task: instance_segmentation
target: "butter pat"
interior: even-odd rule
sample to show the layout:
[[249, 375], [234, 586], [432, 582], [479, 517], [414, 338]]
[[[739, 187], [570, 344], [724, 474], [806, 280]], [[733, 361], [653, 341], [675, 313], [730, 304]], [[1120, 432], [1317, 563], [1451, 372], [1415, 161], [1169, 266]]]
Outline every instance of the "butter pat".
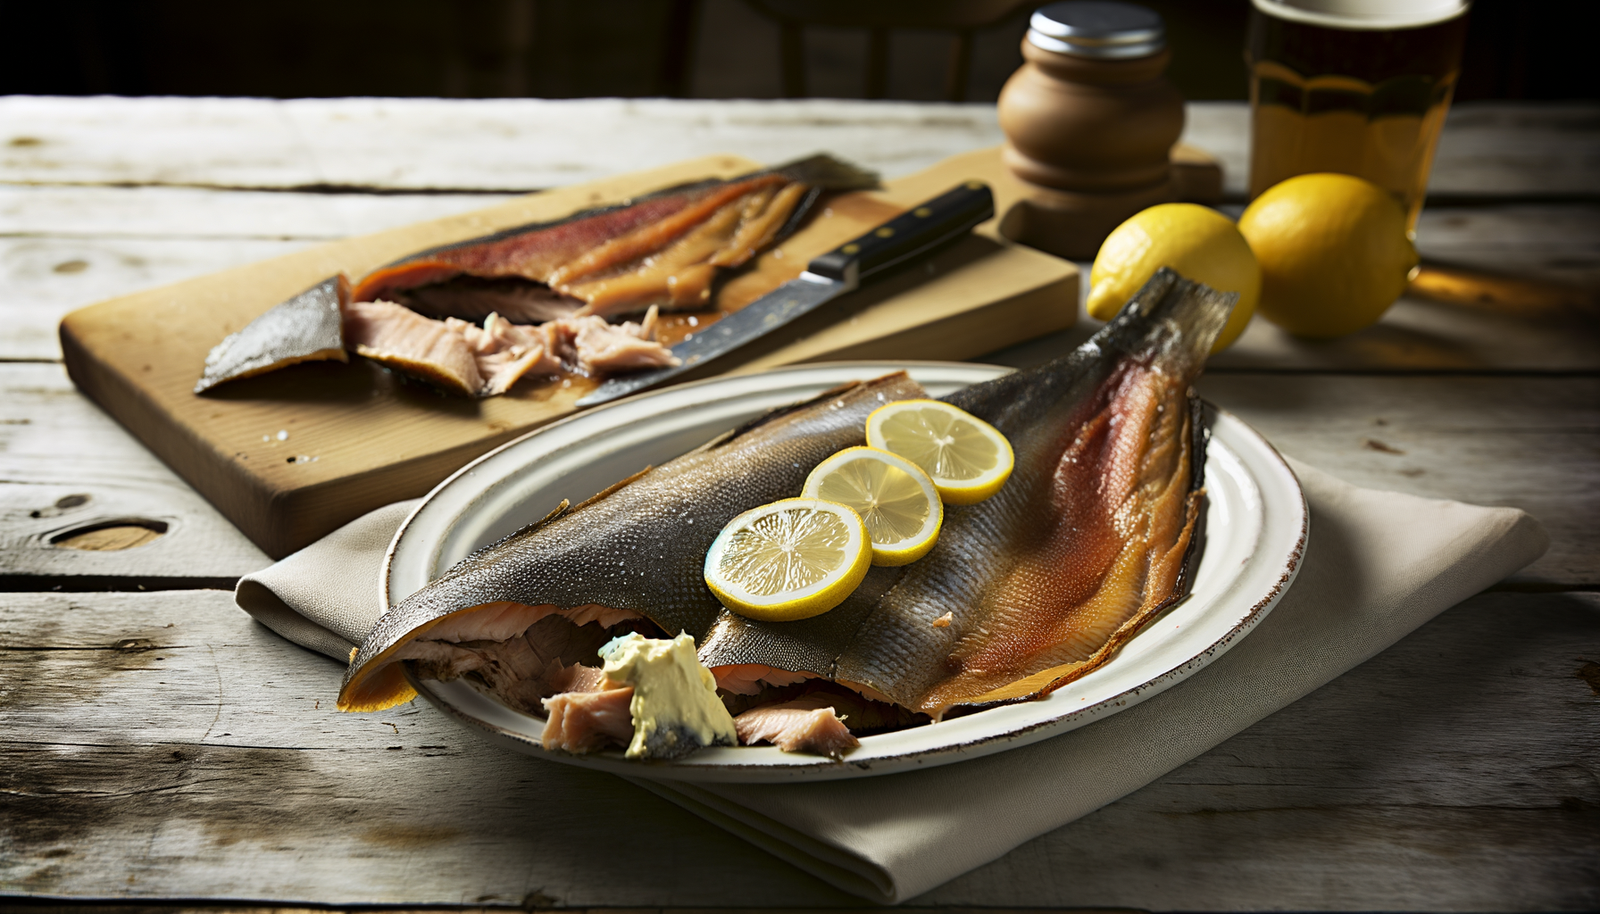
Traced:
[[630, 710], [635, 733], [625, 755], [630, 758], [677, 758], [700, 748], [715, 745], [738, 745], [733, 719], [716, 694], [715, 678], [697, 659], [694, 640], [687, 632], [670, 640], [645, 638], [635, 632], [612, 640], [600, 649], [607, 681], [634, 687]]

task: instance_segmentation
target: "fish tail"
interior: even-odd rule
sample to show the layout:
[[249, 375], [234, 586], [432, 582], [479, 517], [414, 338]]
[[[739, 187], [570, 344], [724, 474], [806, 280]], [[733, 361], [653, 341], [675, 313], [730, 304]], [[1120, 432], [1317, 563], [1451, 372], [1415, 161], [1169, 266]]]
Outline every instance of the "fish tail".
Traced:
[[1187, 279], [1169, 267], [1161, 267], [1133, 296], [1105, 330], [1114, 339], [1133, 333], [1143, 345], [1129, 348], [1143, 348], [1152, 344], [1165, 356], [1178, 357], [1197, 364], [1204, 360], [1227, 321], [1239, 297], [1238, 292], [1220, 292], [1199, 282]]
[[860, 190], [880, 187], [879, 174], [828, 154], [817, 154], [775, 167], [770, 171], [793, 181], [829, 190]]

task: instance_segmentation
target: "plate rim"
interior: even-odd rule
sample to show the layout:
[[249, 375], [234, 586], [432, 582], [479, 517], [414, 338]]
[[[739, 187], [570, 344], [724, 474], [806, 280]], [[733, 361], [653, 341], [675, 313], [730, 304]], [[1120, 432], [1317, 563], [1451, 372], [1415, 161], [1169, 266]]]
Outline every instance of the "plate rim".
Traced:
[[[1205, 408], [1263, 451], [1271, 466], [1293, 489], [1299, 529], [1276, 581], [1227, 632], [1175, 666], [1092, 704], [996, 733], [953, 741], [930, 748], [854, 762], [784, 754], [781, 761], [694, 763], [693, 757], [673, 763], [623, 759], [618, 753], [573, 755], [542, 750], [537, 741], [456, 707], [437, 691], [472, 688], [466, 684], [418, 681], [407, 664], [402, 666], [407, 681], [426, 701], [489, 741], [535, 757], [630, 776], [684, 781], [787, 782], [876, 776], [952, 763], [1015, 748], [1083, 726], [1154, 696], [1210, 664], [1263, 620], [1292, 584], [1300, 569], [1309, 533], [1309, 513], [1298, 477], [1274, 446], [1243, 420], [1207, 402]], [[379, 590], [383, 613], [389, 610], [394, 566], [410, 532], [440, 494], [476, 472], [480, 466], [526, 442], [603, 413], [710, 386], [736, 385], [757, 378], [778, 378], [809, 373], [879, 375], [899, 370], [973, 372], [996, 378], [1017, 369], [1007, 366], [966, 362], [915, 360], [863, 360], [811, 363], [749, 374], [720, 376], [649, 392], [569, 415], [513, 439], [472, 460], [434, 487], [407, 515], [389, 542], [379, 573]], [[441, 537], [425, 554], [434, 561], [445, 543]], [[487, 482], [474, 498], [484, 497], [501, 479]]]

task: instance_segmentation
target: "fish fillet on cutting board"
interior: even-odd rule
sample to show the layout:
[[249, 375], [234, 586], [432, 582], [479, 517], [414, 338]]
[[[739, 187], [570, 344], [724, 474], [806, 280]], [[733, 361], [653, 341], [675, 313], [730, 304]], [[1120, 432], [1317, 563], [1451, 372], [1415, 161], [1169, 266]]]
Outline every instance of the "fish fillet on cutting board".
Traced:
[[[305, 364], [222, 386], [206, 397], [191, 393], [211, 348], [269, 308], [342, 269], [354, 279], [415, 251], [574, 213], [687, 181], [743, 174], [762, 165], [734, 156], [712, 156], [598, 182], [539, 193], [473, 212], [326, 244], [289, 255], [88, 306], [66, 315], [59, 332], [72, 381], [181, 475], [270, 556], [283, 557], [377, 506], [423, 494], [463, 463], [513, 438], [570, 413], [591, 382], [520, 383], [505, 396], [479, 401], [443, 396], [386, 372], [368, 360]], [[998, 240], [991, 223], [928, 261], [842, 299], [812, 320], [746, 353], [736, 371], [840, 358], [965, 359], [1072, 325], [1076, 315], [1079, 274], [1070, 262]], [[950, 159], [921, 173], [888, 182], [884, 191], [843, 195], [722, 289], [722, 302], [745, 303], [792, 277], [813, 257], [963, 180], [977, 178], [993, 184], [1001, 214], [1014, 202], [1017, 186], [1000, 164], [995, 149]]]

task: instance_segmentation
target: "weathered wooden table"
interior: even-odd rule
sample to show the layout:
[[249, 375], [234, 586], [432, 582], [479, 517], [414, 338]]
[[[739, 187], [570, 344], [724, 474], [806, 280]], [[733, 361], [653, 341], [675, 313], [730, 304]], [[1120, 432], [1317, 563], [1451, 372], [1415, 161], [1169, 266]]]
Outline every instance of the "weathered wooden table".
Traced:
[[[421, 705], [365, 716], [332, 711], [338, 667], [276, 638], [232, 606], [232, 581], [268, 561], [196, 495], [71, 386], [60, 365], [54, 325], [72, 307], [340, 237], [477, 207], [508, 195], [725, 150], [772, 162], [823, 147], [896, 176], [1000, 139], [991, 107], [859, 103], [306, 101], [0, 98], [0, 736], [0, 892], [8, 909], [45, 897], [138, 902], [613, 907], [822, 907], [860, 904], [646, 792], [607, 778], [494, 750]], [[1376, 327], [1334, 343], [1297, 343], [1260, 322], [1207, 372], [1202, 393], [1259, 428], [1284, 451], [1361, 485], [1526, 509], [1546, 523], [1554, 543], [1546, 556], [1505, 583], [1453, 609], [1374, 660], [1133, 795], [912, 901], [914, 907], [1112, 907], [1160, 910], [1573, 910], [1600, 907], [1600, 331], [1600, 107], [1460, 107], [1445, 132], [1417, 242], [1428, 261], [1495, 275], [1434, 274], [1441, 301], [1406, 298]], [[1248, 112], [1239, 104], [1191, 105], [1188, 140], [1224, 160], [1231, 200], [1242, 201]], [[1080, 329], [993, 356], [1020, 365], [1063, 350], [1088, 333]], [[606, 846], [569, 841], [571, 822], [614, 821]]]

